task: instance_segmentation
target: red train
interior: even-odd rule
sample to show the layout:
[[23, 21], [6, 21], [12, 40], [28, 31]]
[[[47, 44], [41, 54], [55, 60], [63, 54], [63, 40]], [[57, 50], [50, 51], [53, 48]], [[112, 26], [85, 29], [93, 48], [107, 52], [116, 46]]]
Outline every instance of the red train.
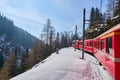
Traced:
[[[105, 32], [97, 37], [93, 39], [85, 40], [84, 49], [87, 52], [89, 52], [93, 54], [99, 61], [108, 72], [112, 75], [115, 80], [120, 80], [120, 24], [119, 24], [114, 27]], [[82, 49], [82, 40], [77, 40], [76, 43], [76, 48], [81, 49]], [[73, 43], [73, 47], [75, 47], [75, 40]]]

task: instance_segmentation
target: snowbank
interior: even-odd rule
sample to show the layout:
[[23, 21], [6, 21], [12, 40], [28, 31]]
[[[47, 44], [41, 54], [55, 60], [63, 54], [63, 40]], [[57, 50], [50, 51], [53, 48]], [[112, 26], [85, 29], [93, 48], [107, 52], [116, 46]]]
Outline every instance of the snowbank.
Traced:
[[59, 51], [59, 54], [54, 53], [46, 59], [38, 64], [37, 64], [30, 70], [11, 79], [9, 80], [113, 80], [111, 76], [107, 73], [107, 71], [103, 69], [103, 67], [99, 65], [98, 61], [93, 57], [85, 53], [85, 60], [81, 59], [80, 60], [82, 52], [80, 50], [74, 51], [74, 49], [72, 48], [64, 48]]

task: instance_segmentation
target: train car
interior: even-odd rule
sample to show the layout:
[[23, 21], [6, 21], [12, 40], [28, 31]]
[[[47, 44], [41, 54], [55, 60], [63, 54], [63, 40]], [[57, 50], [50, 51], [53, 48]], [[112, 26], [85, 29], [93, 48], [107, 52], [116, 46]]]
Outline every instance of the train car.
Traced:
[[79, 46], [80, 42], [80, 40], [73, 40], [72, 43], [72, 47], [77, 48], [75, 49], [79, 49], [80, 44]]
[[[99, 61], [108, 72], [112, 75], [115, 80], [120, 80], [120, 75], [119, 77], [120, 73], [120, 24], [119, 24], [114, 27], [105, 32], [94, 39], [91, 39], [85, 40], [84, 49], [86, 51], [94, 54]], [[77, 48], [82, 49], [82, 44], [83, 44], [82, 40], [77, 40], [79, 41], [76, 41]]]
[[89, 40], [85, 40], [85, 48], [84, 46], [85, 51], [92, 53], [93, 53], [93, 41], [95, 40], [91, 39], [87, 39]]
[[112, 28], [99, 36], [94, 39], [93, 50], [93, 52], [94, 54], [104, 67], [114, 78], [116, 80], [120, 80], [120, 24], [118, 24], [118, 25]]
[[79, 40], [78, 48], [81, 50], [82, 50], [82, 40]]
[[80, 44], [80, 40], [76, 40], [76, 47], [78, 50], [80, 45], [78, 44]]
[[[91, 39], [87, 39], [89, 40], [85, 40], [84, 45], [84, 51], [88, 52], [93, 53], [93, 41], [95, 40]], [[82, 46], [83, 42], [81, 39], [79, 42], [79, 49], [83, 50], [82, 49]]]

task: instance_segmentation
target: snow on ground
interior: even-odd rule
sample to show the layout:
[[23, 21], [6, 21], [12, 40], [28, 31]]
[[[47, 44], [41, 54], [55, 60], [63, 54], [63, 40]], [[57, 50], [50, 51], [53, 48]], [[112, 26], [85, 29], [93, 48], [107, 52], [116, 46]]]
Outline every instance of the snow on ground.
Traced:
[[113, 80], [112, 78], [106, 70], [104, 70], [102, 66], [100, 66], [98, 61], [97, 60], [97, 59], [90, 55], [86, 53], [85, 54], [85, 60], [81, 59], [82, 53], [80, 50], [75, 51], [74, 48], [70, 47], [71, 48], [65, 48], [60, 50], [59, 53], [59, 54], [54, 53], [50, 56], [41, 62], [35, 65], [32, 69], [21, 74], [9, 80]]

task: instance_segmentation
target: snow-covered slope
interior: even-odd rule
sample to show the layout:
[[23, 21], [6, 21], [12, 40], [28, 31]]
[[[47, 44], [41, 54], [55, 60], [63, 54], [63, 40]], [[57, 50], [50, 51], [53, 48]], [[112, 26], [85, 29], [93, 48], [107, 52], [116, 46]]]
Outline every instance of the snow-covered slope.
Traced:
[[59, 54], [54, 53], [49, 57], [38, 64], [37, 64], [30, 70], [11, 79], [9, 80], [113, 80], [112, 78], [107, 71], [103, 69], [103, 67], [99, 65], [98, 61], [92, 56], [89, 56], [91, 55], [85, 53], [85, 60], [81, 59], [82, 54], [80, 50], [74, 51], [74, 49], [72, 48], [64, 48], [59, 51]]

